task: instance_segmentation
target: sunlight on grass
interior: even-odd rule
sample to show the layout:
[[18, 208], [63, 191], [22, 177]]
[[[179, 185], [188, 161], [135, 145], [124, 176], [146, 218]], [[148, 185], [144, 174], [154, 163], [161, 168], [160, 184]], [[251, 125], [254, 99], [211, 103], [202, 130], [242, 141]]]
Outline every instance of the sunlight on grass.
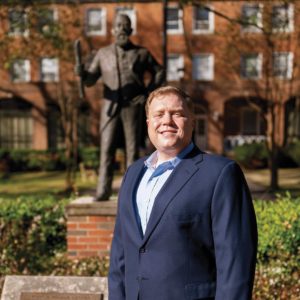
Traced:
[[[23, 172], [21, 173], [10, 173], [8, 177], [0, 179], [0, 195], [12, 195], [17, 196], [23, 194], [53, 194], [58, 193], [64, 190], [65, 186], [65, 172]], [[96, 181], [95, 177], [93, 180], [90, 179], [84, 182], [83, 182], [80, 177], [77, 173], [76, 180], [76, 186], [80, 189], [87, 189], [95, 187]]]

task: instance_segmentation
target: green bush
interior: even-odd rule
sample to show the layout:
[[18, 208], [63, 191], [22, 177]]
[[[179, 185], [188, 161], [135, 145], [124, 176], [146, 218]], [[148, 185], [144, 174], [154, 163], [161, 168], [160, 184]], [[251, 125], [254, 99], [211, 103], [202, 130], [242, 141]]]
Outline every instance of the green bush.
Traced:
[[278, 196], [278, 199], [274, 201], [255, 201], [255, 209], [257, 218], [259, 238], [258, 257], [258, 261], [261, 263], [266, 263], [272, 260], [284, 260], [293, 257], [297, 258], [300, 264], [300, 198], [292, 199], [290, 194], [287, 193], [283, 196]]
[[[66, 255], [66, 220], [64, 214], [64, 207], [69, 201], [68, 199], [58, 200], [50, 196], [43, 199], [31, 197], [20, 197], [14, 201], [7, 199], [0, 199], [0, 229], [1, 233], [0, 256], [0, 275], [11, 274], [25, 274], [93, 276], [106, 276], [109, 264], [108, 258], [93, 257], [73, 260], [68, 259]], [[258, 261], [253, 296], [254, 300], [289, 299], [298, 299], [300, 287], [300, 197], [293, 198], [287, 193], [273, 201], [259, 200], [254, 201], [258, 227]]]
[[267, 165], [268, 158], [268, 154], [266, 146], [264, 142], [259, 143], [253, 142], [253, 143], [236, 146], [233, 150], [233, 158], [237, 161], [242, 165], [249, 168], [266, 167]]
[[88, 148], [83, 148], [79, 149], [79, 161], [83, 163], [85, 167], [85, 168], [97, 170], [99, 167], [99, 148], [97, 147], [90, 147]]
[[286, 195], [278, 196], [277, 200], [273, 201], [258, 200], [254, 202], [257, 219], [258, 229], [258, 264], [257, 264], [253, 299], [261, 300], [286, 299], [298, 299], [300, 288], [300, 197], [292, 199], [290, 194], [286, 192]]
[[288, 145], [285, 150], [286, 152], [293, 161], [297, 166], [300, 166], [300, 140], [296, 140]]
[[66, 224], [64, 214], [64, 207], [68, 200], [58, 200], [51, 196], [41, 199], [34, 197], [20, 197], [14, 200], [8, 199], [0, 199], [0, 227], [1, 233], [0, 256], [0, 274], [37, 274], [46, 272], [49, 268], [58, 252], [62, 252], [66, 250]]

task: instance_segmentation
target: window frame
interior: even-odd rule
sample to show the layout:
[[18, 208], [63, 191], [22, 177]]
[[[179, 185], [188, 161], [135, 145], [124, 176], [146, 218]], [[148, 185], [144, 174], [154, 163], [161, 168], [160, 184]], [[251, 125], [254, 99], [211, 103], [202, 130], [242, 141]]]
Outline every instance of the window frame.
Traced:
[[[193, 80], [202, 81], [210, 81], [214, 80], [214, 72], [215, 58], [213, 53], [198, 53], [193, 55], [192, 66], [192, 76]], [[200, 63], [200, 59], [205, 57], [208, 58], [207, 63], [208, 68], [204, 71], [209, 75], [206, 75], [201, 78], [202, 77], [197, 74], [201, 73], [198, 69], [202, 67], [198, 64], [196, 66], [196, 63], [197, 59]]]
[[[167, 13], [166, 28], [167, 34], [175, 35], [178, 34], [182, 34], [183, 32], [183, 10], [179, 7], [175, 5], [171, 5], [167, 6]], [[178, 22], [178, 28], [174, 29], [169, 29], [168, 26], [168, 22], [170, 22], [170, 20], [168, 20], [168, 10], [171, 9], [177, 9], [178, 11], [178, 17], [177, 21], [173, 21], [177, 24]]]
[[283, 32], [293, 32], [294, 30], [294, 5], [291, 3], [288, 4], [288, 9], [284, 11], [288, 12], [287, 13], [288, 21], [287, 27], [277, 27], [279, 28], [274, 27], [274, 17], [275, 19], [274, 12], [274, 8], [281, 8], [285, 9], [284, 6], [284, 4], [274, 4], [272, 7], [271, 23], [272, 25], [272, 32], [276, 33]]
[[[274, 52], [273, 55], [273, 59], [272, 72], [274, 77], [280, 79], [287, 80], [292, 79], [293, 73], [293, 66], [294, 54], [291, 52]], [[275, 63], [276, 57], [282, 56], [285, 55], [286, 55], [286, 63], [287, 61], [286, 68], [286, 75], [280, 75], [282, 74], [276, 75], [275, 72]]]
[[[15, 7], [17, 8], [13, 8], [9, 9], [8, 14], [8, 27], [9, 25], [8, 32], [9, 36], [13, 36], [15, 37], [19, 36], [28, 37], [29, 35], [28, 16], [28, 12], [23, 9], [23, 10], [19, 7]], [[11, 30], [15, 27], [12, 27], [11, 13], [13, 13], [14, 12], [18, 12], [20, 13], [20, 17], [24, 17], [24, 31], [19, 31]], [[18, 26], [17, 28], [19, 28]]]
[[49, 25], [50, 27], [54, 25], [58, 22], [59, 19], [58, 12], [57, 8], [47, 7], [48, 8], [43, 8], [44, 11], [52, 11], [53, 20], [51, 22], [53, 23], [46, 23], [41, 25], [43, 25], [41, 28], [40, 16], [38, 13], [38, 18], [37, 23], [38, 31], [42, 34], [46, 34], [50, 32], [51, 32], [51, 27], [48, 31], [42, 28], [46, 25]]
[[[196, 21], [196, 10], [201, 8], [206, 9], [203, 7], [194, 5], [193, 8], [193, 13], [192, 26], [192, 30], [193, 34], [209, 34], [214, 32], [214, 14], [212, 11], [208, 10], [208, 29], [202, 29], [196, 28], [196, 24], [197, 22], [201, 22], [201, 20]], [[212, 8], [210, 5], [209, 8]]]
[[[255, 136], [260, 135], [261, 130], [260, 126], [261, 126], [260, 120], [260, 116], [258, 111], [248, 106], [242, 106], [240, 110], [240, 134], [243, 136]], [[246, 122], [245, 121], [245, 115], [247, 112], [254, 113], [255, 115], [255, 123], [253, 127], [254, 129], [255, 127], [255, 133], [247, 133], [245, 127], [246, 124], [248, 124], [248, 126], [253, 124], [254, 123]]]
[[[31, 69], [30, 60], [28, 59], [16, 59], [12, 62], [11, 69], [11, 81], [14, 83], [26, 83], [31, 81]], [[24, 65], [25, 75], [24, 79], [16, 79], [15, 76], [15, 64], [19, 63], [17, 62], [24, 62]]]
[[[0, 109], [0, 147], [7, 149], [31, 149], [33, 144], [33, 132], [34, 120], [30, 109], [12, 109], [4, 110]], [[24, 134], [20, 131], [22, 130], [27, 132]]]
[[[181, 54], [169, 53], [167, 59], [167, 70], [166, 75], [167, 81], [171, 81], [169, 82], [176, 81], [180, 81], [184, 76], [184, 56]], [[173, 59], [176, 58], [177, 62], [176, 61], [177, 72], [175, 76], [172, 72], [171, 75], [170, 77], [170, 71], [172, 71], [169, 66], [171, 65], [170, 63], [170, 59]]]
[[[249, 80], [258, 80], [262, 78], [262, 67], [263, 57], [262, 53], [248, 53], [250, 54], [245, 54], [241, 56], [241, 69], [240, 74], [242, 79]], [[247, 76], [246, 72], [245, 63], [246, 62], [245, 60], [247, 57], [250, 58], [250, 56], [257, 56], [256, 64], [257, 76]]]
[[[40, 81], [43, 82], [58, 82], [59, 80], [59, 59], [55, 57], [42, 57], [40, 60]], [[56, 63], [55, 70], [55, 72], [53, 73], [47, 73], [43, 72], [43, 61], [46, 61], [44, 60], [53, 61]], [[52, 80], [44, 78], [47, 74], [54, 74], [54, 80]]]
[[257, 3], [244, 3], [241, 8], [241, 17], [242, 23], [244, 18], [244, 13], [247, 8], [253, 8], [257, 7], [258, 8], [257, 15], [257, 20], [256, 25], [241, 25], [241, 31], [244, 33], [259, 33], [261, 32], [261, 28], [263, 28], [263, 4], [261, 3], [255, 4]]
[[[107, 13], [106, 9], [102, 7], [102, 8], [91, 7], [86, 10], [85, 17], [85, 32], [86, 36], [105, 36], [107, 32]], [[101, 12], [101, 20], [100, 18], [101, 24], [101, 30], [89, 30], [89, 24], [90, 16], [89, 18], [91, 12]]]

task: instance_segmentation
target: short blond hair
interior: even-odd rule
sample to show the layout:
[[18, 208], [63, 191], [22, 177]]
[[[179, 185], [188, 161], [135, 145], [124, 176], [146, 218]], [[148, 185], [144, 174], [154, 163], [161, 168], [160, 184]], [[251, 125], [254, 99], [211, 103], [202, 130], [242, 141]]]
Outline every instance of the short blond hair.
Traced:
[[163, 86], [151, 92], [146, 101], [145, 107], [146, 115], [147, 117], [149, 112], [149, 107], [153, 100], [153, 99], [161, 96], [168, 95], [173, 94], [171, 95], [176, 95], [185, 103], [186, 103], [189, 110], [192, 114], [193, 116], [194, 112], [193, 104], [189, 95], [184, 92], [184, 91], [177, 87], [171, 86]]

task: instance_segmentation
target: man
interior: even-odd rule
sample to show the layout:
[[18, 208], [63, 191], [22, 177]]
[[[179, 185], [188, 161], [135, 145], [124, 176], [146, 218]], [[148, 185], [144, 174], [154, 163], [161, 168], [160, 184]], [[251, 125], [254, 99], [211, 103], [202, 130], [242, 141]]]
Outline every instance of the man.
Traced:
[[126, 171], [119, 194], [118, 210], [111, 252], [109, 279], [109, 300], [176, 300], [191, 299], [243, 300], [251, 299], [255, 268], [257, 245], [257, 231], [255, 215], [249, 190], [241, 170], [236, 163], [226, 158], [204, 153], [193, 144], [192, 137], [194, 122], [193, 114], [189, 106], [189, 101], [184, 92], [174, 87], [167, 86], [158, 89], [151, 93], [146, 103], [147, 122], [149, 138], [157, 150], [150, 157], [138, 160]]
[[[164, 77], [164, 73], [162, 68], [156, 61], [147, 49], [141, 47], [133, 44], [129, 38], [132, 32], [131, 21], [127, 15], [121, 14], [116, 17], [114, 24], [113, 32], [117, 42], [99, 50], [96, 54], [88, 70], [84, 70], [83, 67], [76, 69], [76, 73], [82, 77], [83, 83], [87, 86], [93, 86], [101, 76], [104, 86], [104, 102], [102, 106], [100, 128], [101, 140], [99, 176], [96, 195], [96, 200], [108, 200], [112, 191], [113, 167], [114, 159], [116, 148], [116, 132], [119, 121], [122, 122], [125, 137], [126, 151], [126, 164], [128, 166], [138, 158], [138, 133], [142, 124], [139, 124], [141, 108], [146, 98], [147, 94], [162, 84]], [[151, 74], [151, 79], [146, 88], [144, 81], [144, 77], [147, 72]]]

